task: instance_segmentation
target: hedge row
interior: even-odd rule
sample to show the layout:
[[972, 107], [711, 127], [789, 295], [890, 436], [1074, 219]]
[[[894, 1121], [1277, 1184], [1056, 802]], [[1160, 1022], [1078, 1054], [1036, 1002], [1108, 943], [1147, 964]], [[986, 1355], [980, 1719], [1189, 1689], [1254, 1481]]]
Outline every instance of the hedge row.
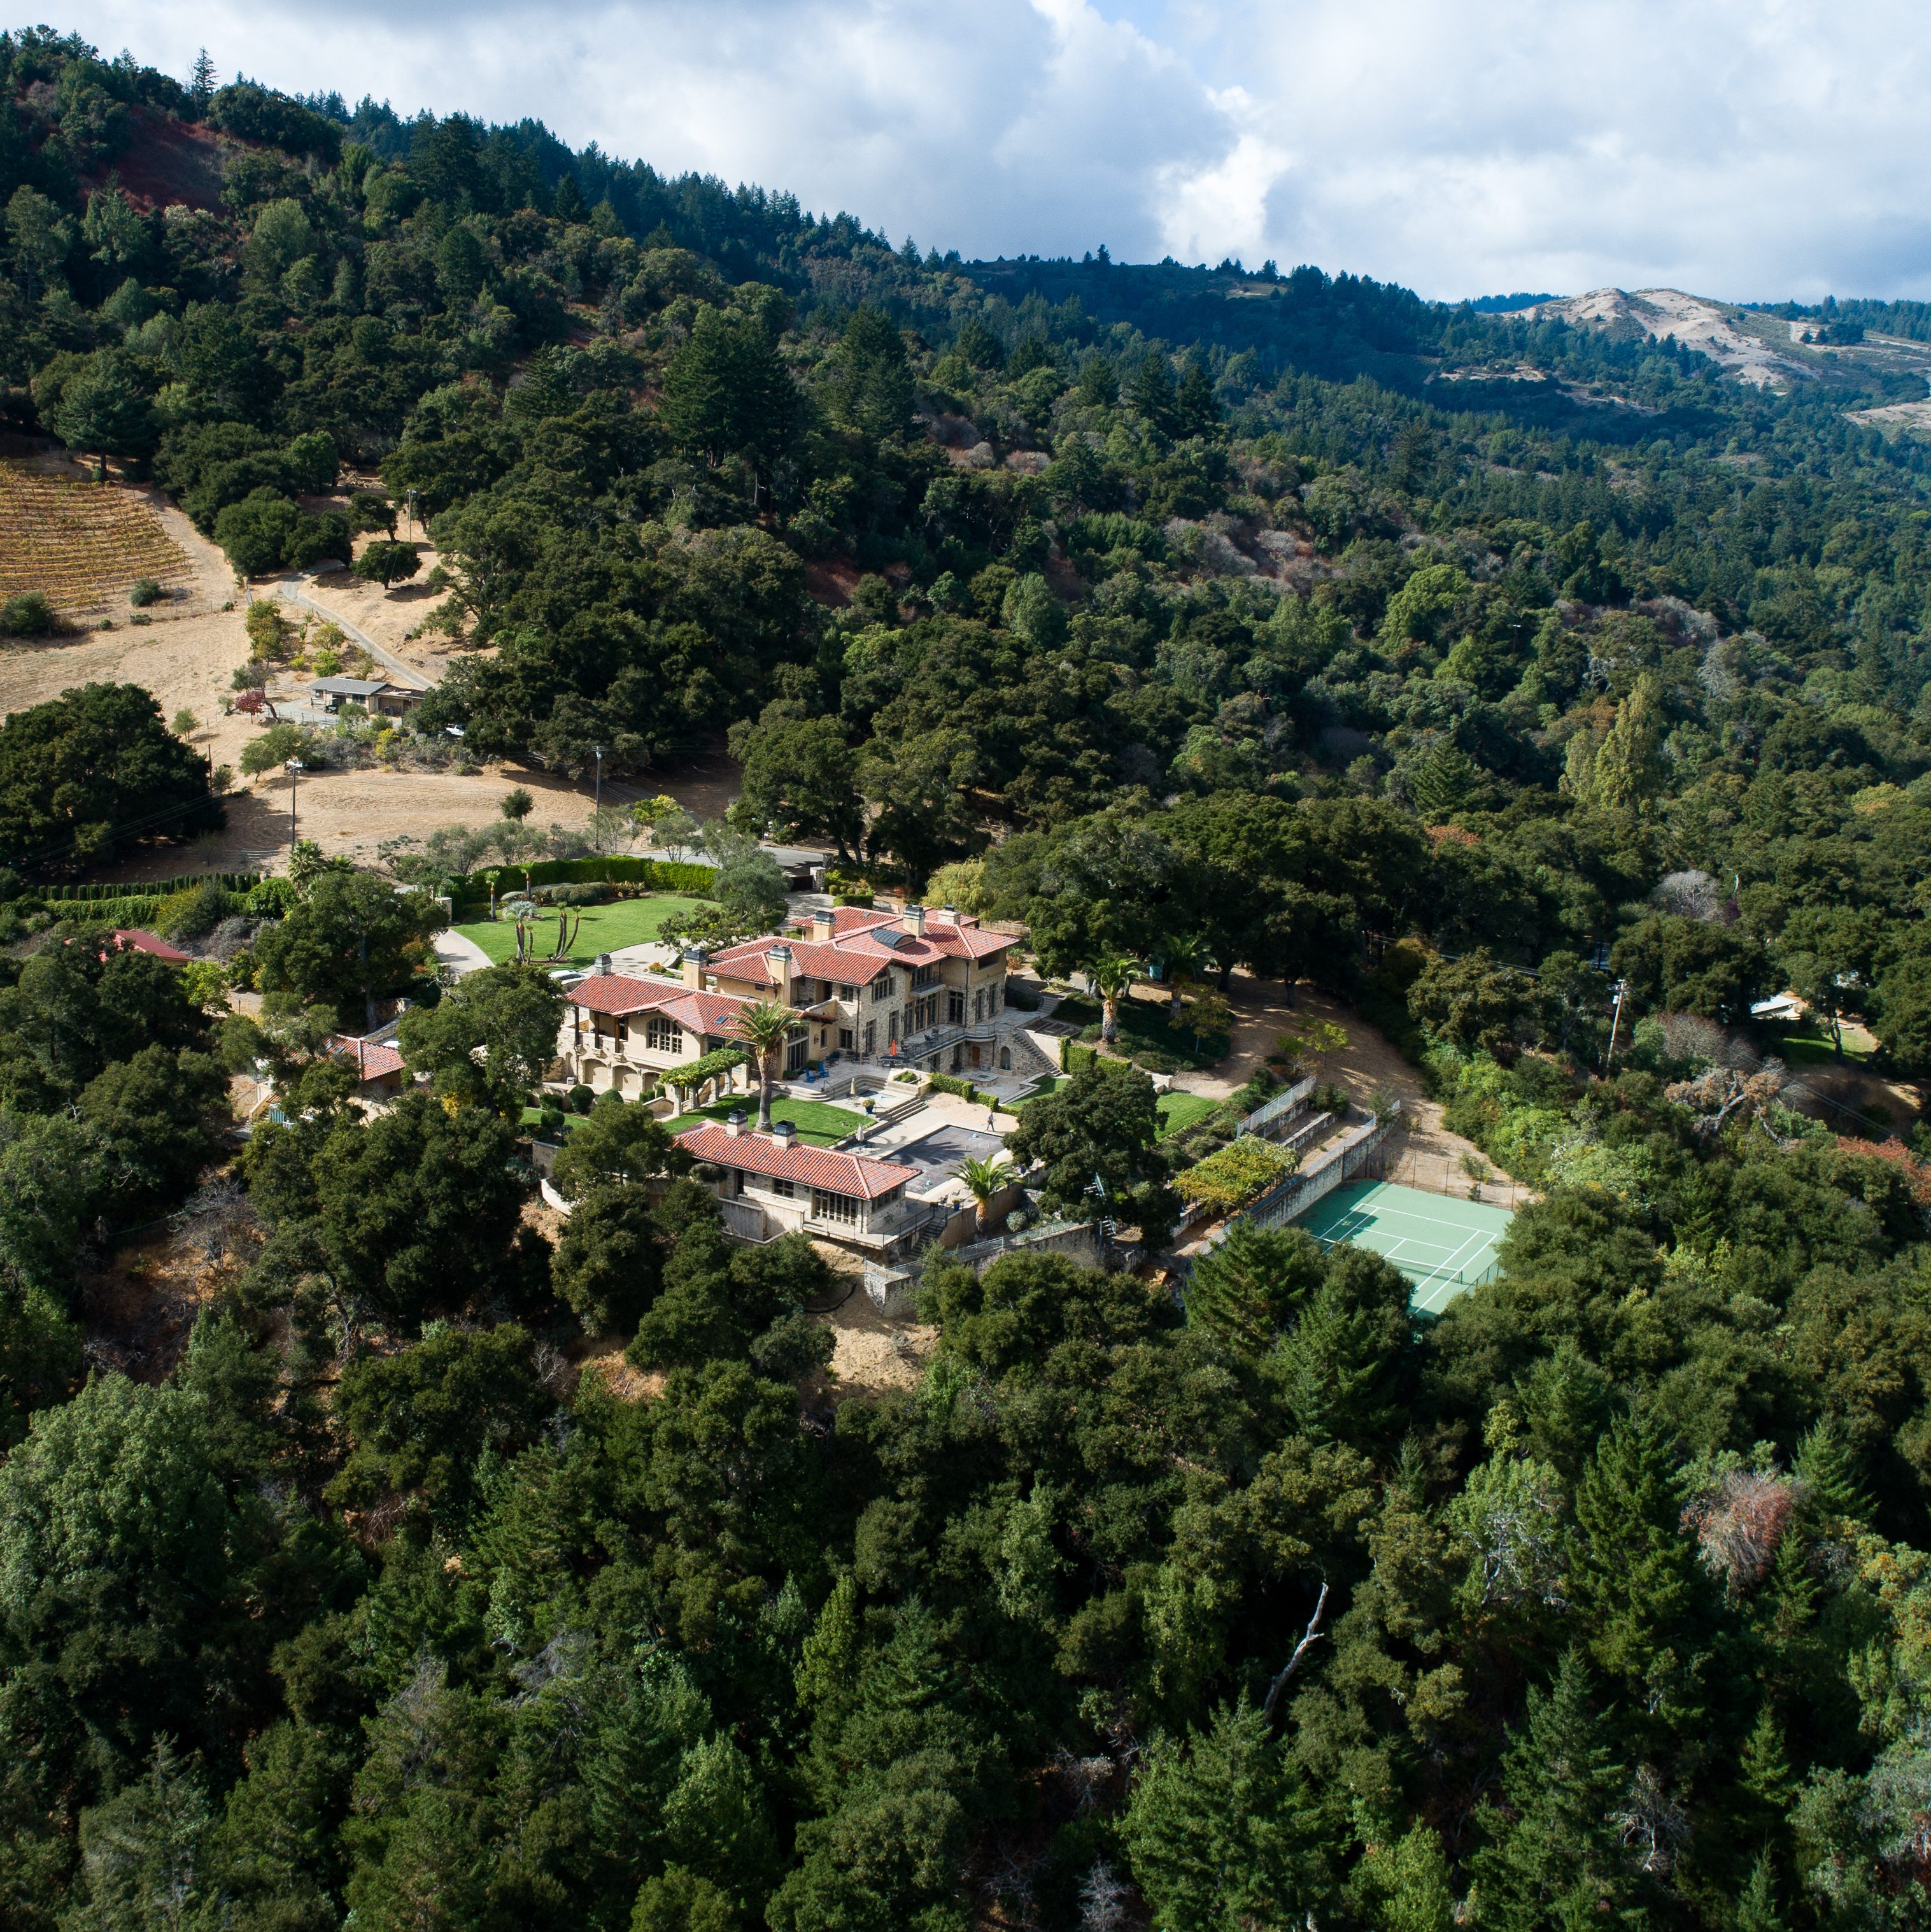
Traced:
[[525, 885], [605, 883], [640, 884], [653, 890], [703, 897], [709, 892], [716, 874], [714, 867], [631, 856], [535, 862], [528, 866], [505, 865], [455, 878], [448, 896], [459, 902], [487, 902], [493, 884], [499, 897]]
[[23, 890], [20, 897], [49, 904], [70, 902], [113, 901], [127, 898], [160, 898], [211, 881], [228, 891], [245, 892], [263, 875], [252, 871], [245, 872], [211, 872], [185, 875], [165, 880], [139, 882], [95, 883], [28, 886]]
[[142, 896], [86, 902], [84, 911], [77, 910], [65, 916], [85, 921], [88, 925], [124, 928], [145, 927], [157, 916], [164, 902], [163, 896], [146, 895]]
[[982, 1094], [970, 1081], [944, 1073], [935, 1072], [928, 1076], [928, 1084], [931, 1090], [963, 1099], [970, 1106], [992, 1097]]

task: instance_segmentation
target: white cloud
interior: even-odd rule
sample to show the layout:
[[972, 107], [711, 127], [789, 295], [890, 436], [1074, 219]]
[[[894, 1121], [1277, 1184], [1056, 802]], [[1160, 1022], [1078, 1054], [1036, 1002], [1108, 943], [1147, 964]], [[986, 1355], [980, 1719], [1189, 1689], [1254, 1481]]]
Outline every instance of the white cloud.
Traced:
[[61, 24], [181, 74], [204, 40], [220, 64], [295, 90], [327, 89], [504, 119], [535, 115], [572, 142], [795, 191], [812, 208], [846, 208], [891, 234], [975, 254], [1078, 252], [1106, 241], [1117, 257], [1306, 260], [1403, 281], [1433, 296], [1670, 282], [1706, 293], [1761, 298], [1824, 292], [1931, 295], [1931, 218], [1923, 212], [1921, 118], [1931, 62], [1928, 16], [1902, 0], [1707, 0], [1693, 9], [1655, 0], [426, 0], [411, 8], [352, 0], [323, 11], [289, 0], [73, 0]]

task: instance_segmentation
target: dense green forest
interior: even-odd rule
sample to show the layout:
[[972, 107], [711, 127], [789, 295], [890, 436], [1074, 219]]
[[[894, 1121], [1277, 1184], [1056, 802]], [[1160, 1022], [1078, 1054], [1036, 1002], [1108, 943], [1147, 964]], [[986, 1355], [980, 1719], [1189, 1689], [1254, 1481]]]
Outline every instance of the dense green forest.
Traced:
[[[569, 150], [547, 132], [164, 76], [38, 28], [0, 37], [0, 403], [8, 427], [150, 473], [251, 574], [349, 558], [370, 531], [433, 533], [439, 627], [466, 646], [413, 728], [486, 755], [637, 777], [727, 744], [745, 771], [735, 830], [835, 845], [850, 877], [1024, 920], [1042, 969], [1312, 981], [1367, 1012], [1425, 1065], [1455, 1124], [1539, 1193], [1514, 1219], [1498, 1277], [1429, 1320], [1375, 1256], [1250, 1230], [1171, 1288], [1035, 1255], [925, 1271], [937, 1351], [915, 1389], [835, 1402], [826, 1392], [825, 1262], [796, 1240], [737, 1248], [643, 1108], [599, 1102], [558, 1162], [571, 1215], [553, 1242], [533, 1224], [517, 1128], [556, 1038], [554, 987], [514, 965], [436, 983], [427, 901], [301, 848], [287, 879], [185, 887], [162, 922], [184, 936], [234, 924], [246, 950], [185, 968], [114, 946], [56, 886], [134, 841], [209, 822], [207, 771], [130, 686], [94, 686], [0, 726], [0, 1920], [16, 1927], [964, 1932], [965, 1928], [1875, 1932], [1931, 1923], [1931, 1204], [1922, 1128], [1896, 1111], [1845, 1137], [1788, 1102], [1750, 1008], [1793, 988], [1836, 1052], [1861, 1022], [1882, 1071], [1931, 1074], [1931, 483], [1922, 446], [1850, 419], [1921, 382], [1853, 355], [1785, 392], [1742, 388], [1701, 356], [1305, 268], [961, 260], [757, 191]], [[1151, 1089], [1117, 1059], [1086, 1070], [1022, 1130], [1076, 1178], [1105, 1166], [1156, 1233], [1189, 1142], [1156, 1143]], [[94, 1311], [117, 1233], [160, 1222], [214, 1284], [178, 1357], [109, 1352]], [[413, 1088], [372, 1115], [322, 1040], [397, 992]], [[229, 1073], [264, 1069], [280, 1103], [238, 1156], [226, 1134]], [[1918, 339], [1921, 310], [1846, 302], [1819, 320]], [[576, 1372], [568, 1351], [589, 1336], [634, 1373]]]

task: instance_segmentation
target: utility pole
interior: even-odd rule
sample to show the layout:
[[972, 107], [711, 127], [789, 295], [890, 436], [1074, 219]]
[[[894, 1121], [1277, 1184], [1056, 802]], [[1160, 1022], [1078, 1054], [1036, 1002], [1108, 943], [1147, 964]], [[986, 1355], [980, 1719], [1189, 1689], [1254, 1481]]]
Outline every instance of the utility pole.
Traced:
[[1606, 1057], [1604, 1072], [1606, 1076], [1612, 1066], [1620, 1026], [1620, 1017], [1627, 989], [1627, 980], [1619, 979], [1616, 983], [1615, 1005], [1612, 1018], [1612, 1030]]
[[289, 760], [286, 766], [291, 778], [290, 824], [291, 863], [293, 859], [294, 847], [296, 842], [296, 790], [298, 776], [305, 768], [299, 760]]

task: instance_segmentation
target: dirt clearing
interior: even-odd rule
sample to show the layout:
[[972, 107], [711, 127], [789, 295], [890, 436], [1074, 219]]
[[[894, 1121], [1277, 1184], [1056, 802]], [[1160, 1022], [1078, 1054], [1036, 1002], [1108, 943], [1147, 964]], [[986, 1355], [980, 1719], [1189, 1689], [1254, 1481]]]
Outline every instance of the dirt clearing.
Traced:
[[[0, 718], [92, 682], [133, 682], [149, 691], [169, 722], [185, 710], [198, 720], [190, 740], [216, 765], [238, 769], [243, 749], [265, 726], [242, 715], [221, 715], [234, 672], [250, 655], [243, 619], [247, 592], [237, 587], [223, 554], [157, 494], [113, 482], [85, 486], [119, 517], [141, 517], [182, 560], [169, 597], [139, 625], [120, 588], [117, 602], [64, 612], [75, 624], [108, 615], [112, 630], [78, 629], [49, 640], [0, 641]], [[378, 768], [307, 772], [297, 782], [295, 830], [328, 853], [373, 862], [384, 842], [454, 824], [481, 824], [496, 818], [501, 800], [517, 787], [535, 795], [534, 826], [580, 829], [595, 805], [594, 784], [514, 766], [491, 765], [471, 774]], [[290, 836], [289, 779], [280, 772], [241, 785], [227, 800], [228, 826], [187, 847], [159, 847], [127, 855], [109, 868], [115, 878], [164, 878], [193, 869], [278, 869], [286, 865]], [[434, 599], [414, 585], [386, 592], [339, 571], [304, 580], [303, 590], [323, 611], [337, 613], [435, 680], [447, 665], [442, 640], [408, 640]], [[700, 819], [720, 818], [739, 792], [739, 768], [722, 754], [683, 758], [633, 783], [606, 782], [607, 803], [667, 793]], [[66, 458], [34, 457], [33, 475], [69, 482], [82, 472]], [[307, 682], [307, 676], [283, 674], [270, 681], [270, 697], [292, 700]], [[0, 557], [9, 539], [0, 517]]]
[[[1444, 1127], [1441, 1105], [1427, 1096], [1420, 1074], [1372, 1027], [1351, 1010], [1306, 986], [1297, 989], [1296, 1006], [1288, 1007], [1278, 981], [1263, 982], [1236, 972], [1228, 995], [1234, 1014], [1230, 1054], [1210, 1072], [1175, 1076], [1176, 1089], [1223, 1099], [1243, 1085], [1299, 1018], [1327, 1019], [1345, 1029], [1349, 1044], [1322, 1065], [1309, 1060], [1306, 1070], [1342, 1086], [1356, 1107], [1366, 1110], [1379, 1094], [1399, 1098], [1410, 1126], [1390, 1152], [1387, 1178], [1435, 1192], [1467, 1196], [1472, 1186], [1462, 1162], [1465, 1156], [1492, 1167], [1475, 1144]], [[1481, 1186], [1481, 1198], [1511, 1208], [1528, 1198], [1527, 1190], [1498, 1180]]]

